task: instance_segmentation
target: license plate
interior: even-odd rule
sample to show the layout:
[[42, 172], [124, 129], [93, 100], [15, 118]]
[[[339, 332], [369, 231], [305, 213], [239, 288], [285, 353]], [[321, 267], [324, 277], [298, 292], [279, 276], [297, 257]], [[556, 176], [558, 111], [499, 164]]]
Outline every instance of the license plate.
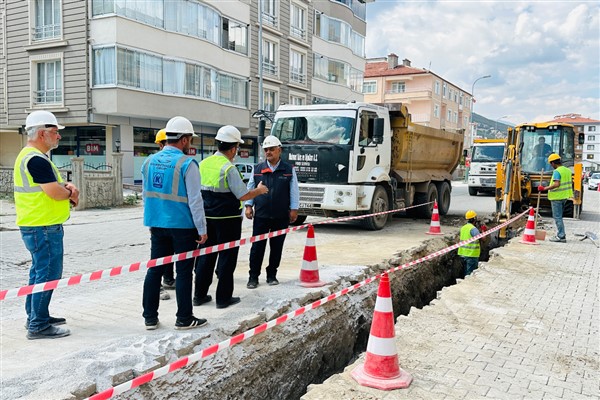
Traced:
[[308, 209], [312, 208], [312, 204], [310, 203], [300, 203], [299, 206], [300, 209]]

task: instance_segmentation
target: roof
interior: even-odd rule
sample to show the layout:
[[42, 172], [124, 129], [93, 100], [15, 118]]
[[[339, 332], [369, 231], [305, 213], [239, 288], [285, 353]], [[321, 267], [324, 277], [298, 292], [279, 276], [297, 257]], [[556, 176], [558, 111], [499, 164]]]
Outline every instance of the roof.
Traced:
[[407, 67], [403, 65], [399, 65], [393, 69], [388, 69], [388, 62], [367, 62], [364, 74], [365, 78], [373, 77], [390, 76], [403, 75], [426, 74], [431, 72], [426, 70], [411, 67]]
[[580, 116], [582, 114], [566, 114], [564, 115], [556, 116], [553, 120], [548, 122], [562, 122], [570, 124], [596, 124], [600, 123], [600, 120], [596, 120]]

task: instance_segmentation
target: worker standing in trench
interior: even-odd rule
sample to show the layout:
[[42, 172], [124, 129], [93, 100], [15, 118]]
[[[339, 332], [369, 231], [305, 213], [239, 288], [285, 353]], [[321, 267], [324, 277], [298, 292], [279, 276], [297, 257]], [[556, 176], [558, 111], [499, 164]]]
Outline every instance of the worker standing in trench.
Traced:
[[[461, 258], [465, 269], [465, 276], [470, 275], [478, 266], [479, 258], [481, 253], [480, 240], [477, 240], [459, 247], [458, 254]], [[479, 226], [483, 232], [487, 231], [487, 227], [484, 225], [479, 223], [476, 212], [473, 210], [468, 210], [465, 215], [467, 223], [460, 228], [460, 242], [465, 241], [471, 239], [471, 238], [480, 234]], [[481, 239], [482, 243], [485, 246], [485, 241]]]

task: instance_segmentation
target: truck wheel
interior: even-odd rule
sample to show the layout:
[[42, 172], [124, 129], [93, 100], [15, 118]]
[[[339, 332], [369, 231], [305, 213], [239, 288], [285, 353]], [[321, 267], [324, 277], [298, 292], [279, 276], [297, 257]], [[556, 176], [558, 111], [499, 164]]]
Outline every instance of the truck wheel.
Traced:
[[[414, 200], [414, 205], [424, 204], [430, 202], [432, 203], [419, 207], [413, 208], [408, 210], [407, 214], [412, 217], [423, 218], [430, 219], [432, 215], [433, 211], [433, 201], [438, 199], [438, 192], [435, 184], [431, 183], [430, 182], [427, 193], [419, 192], [415, 193]], [[439, 206], [438, 209], [439, 212]]]
[[296, 221], [295, 221], [292, 223], [289, 224], [292, 226], [297, 226], [301, 225], [306, 221], [307, 217], [306, 215], [298, 215]]
[[440, 182], [436, 183], [436, 187], [438, 192], [438, 209], [440, 215], [446, 215], [449, 211], [451, 199], [451, 188], [449, 184], [445, 182]]
[[472, 187], [468, 187], [468, 191], [470, 196], [477, 196], [478, 191], [477, 190], [477, 189]]
[[[382, 186], [377, 186], [374, 192], [371, 207], [368, 214], [389, 211], [389, 199], [386, 191]], [[384, 214], [382, 215], [369, 217], [362, 220], [362, 223], [365, 228], [369, 230], [381, 230], [385, 225], [388, 219], [389, 214]]]

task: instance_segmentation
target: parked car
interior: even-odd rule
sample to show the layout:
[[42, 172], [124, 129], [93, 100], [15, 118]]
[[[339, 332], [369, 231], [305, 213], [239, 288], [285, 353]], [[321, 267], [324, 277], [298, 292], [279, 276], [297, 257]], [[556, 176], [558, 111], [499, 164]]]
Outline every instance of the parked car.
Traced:
[[588, 180], [588, 189], [591, 190], [598, 190], [598, 186], [600, 182], [600, 173], [595, 173], [591, 175]]
[[248, 164], [236, 163], [235, 165], [240, 172], [242, 176], [244, 183], [247, 183], [251, 176], [253, 172], [253, 166], [252, 164]]

